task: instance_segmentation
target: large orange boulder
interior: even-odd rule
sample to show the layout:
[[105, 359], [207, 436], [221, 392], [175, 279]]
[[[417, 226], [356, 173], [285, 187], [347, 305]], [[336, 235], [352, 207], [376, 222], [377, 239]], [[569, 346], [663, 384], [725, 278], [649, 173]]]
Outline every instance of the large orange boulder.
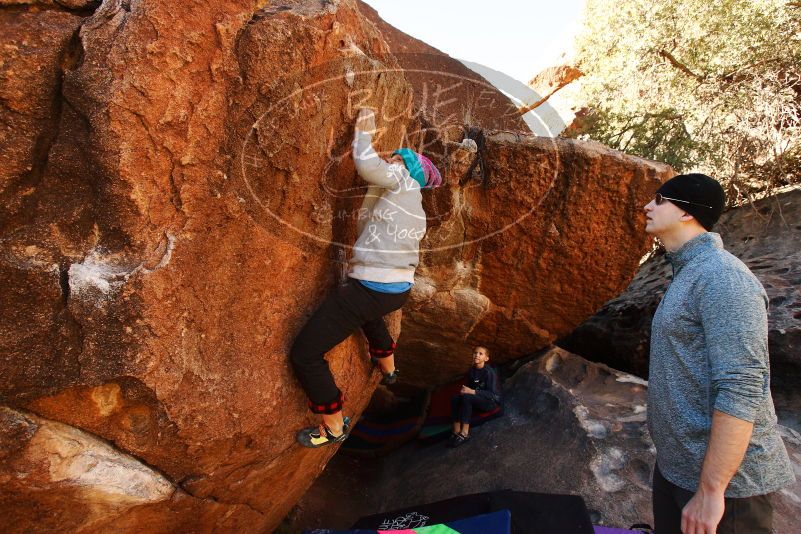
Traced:
[[[294, 430], [311, 423], [304, 396], [288, 367], [287, 352], [294, 334], [337, 278], [335, 242], [352, 242], [356, 221], [319, 217], [334, 205], [357, 206], [358, 194], [331, 196], [359, 185], [348, 154], [357, 91], [362, 102], [400, 117], [411, 89], [376, 30], [351, 2], [296, 2], [256, 11], [252, 1], [197, 2], [109, 0], [92, 13], [35, 5], [0, 12], [6, 42], [2, 67], [2, 194], [2, 314], [0, 321], [0, 402], [7, 405], [0, 420], [0, 513], [17, 532], [51, 531], [55, 527], [72, 531], [268, 531], [276, 525], [322, 469], [335, 449], [311, 451], [295, 445]], [[354, 338], [329, 354], [329, 360], [354, 416], [364, 409], [377, 382], [360, 339]], [[401, 121], [387, 126], [378, 145], [386, 150], [401, 144]], [[325, 74], [332, 78], [323, 91], [295, 91]], [[93, 513], [80, 513], [88, 500]]]
[[[272, 530], [317, 476], [335, 450], [306, 450], [294, 443], [294, 431], [314, 421], [286, 359], [293, 337], [321, 299], [342, 278], [363, 189], [349, 157], [353, 118], [359, 105], [378, 109], [380, 151], [411, 144], [430, 153], [449, 180], [447, 186], [425, 196], [430, 232], [424, 242], [420, 275], [403, 324], [399, 313], [389, 318], [395, 336], [404, 328], [399, 358], [408, 379], [432, 385], [463, 369], [469, 343], [485, 343], [503, 360], [528, 353], [570, 329], [626, 283], [645, 244], [638, 227], [638, 206], [669, 169], [591, 144], [487, 131], [485, 147], [475, 152], [459, 147], [464, 127], [514, 127], [468, 98], [451, 100], [428, 114], [421, 79], [405, 75], [415, 64], [401, 65], [382, 29], [364, 15], [357, 0], [294, 0], [276, 4], [247, 1], [107, 0], [103, 2], [25, 0], [0, 10], [0, 27], [7, 38], [0, 63], [0, 243], [0, 405], [0, 512], [14, 531], [259, 532]], [[358, 334], [327, 355], [354, 418], [366, 405], [378, 380]], [[444, 73], [457, 66], [441, 54], [436, 60]], [[483, 97], [500, 103], [502, 94], [488, 90]], [[465, 87], [460, 94], [482, 96]]]
[[437, 192], [428, 210], [430, 229], [423, 243], [425, 251], [410, 301], [405, 308], [397, 359], [405, 380], [419, 384], [442, 383], [465, 372], [472, 362], [472, 344], [487, 345], [496, 364], [536, 352], [569, 332], [627, 286], [651, 241], [644, 231], [643, 207], [661, 182], [673, 175], [669, 166], [625, 155], [596, 143], [503, 132], [487, 133], [488, 177], [464, 177], [472, 155], [457, 150], [449, 162], [449, 182], [464, 181], [464, 185]]

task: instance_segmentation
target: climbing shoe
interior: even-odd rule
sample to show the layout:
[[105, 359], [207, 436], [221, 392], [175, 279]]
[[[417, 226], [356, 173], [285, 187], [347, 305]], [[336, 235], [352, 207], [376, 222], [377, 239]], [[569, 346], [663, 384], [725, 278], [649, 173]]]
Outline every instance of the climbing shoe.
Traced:
[[399, 372], [397, 368], [390, 373], [382, 373], [382, 377], [381, 384], [384, 385], [391, 385], [397, 382]]
[[300, 430], [297, 434], [296, 438], [299, 443], [305, 447], [312, 448], [317, 448], [334, 443], [340, 443], [347, 439], [350, 428], [350, 417], [344, 417], [343, 432], [339, 435], [334, 435], [328, 427], [322, 423], [317, 427], [308, 427]]
[[[396, 367], [396, 369], [389, 373], [384, 373], [382, 370], [382, 379], [380, 383], [382, 385], [391, 385], [397, 382], [399, 371]], [[372, 363], [381, 370], [378, 358], [371, 358]]]

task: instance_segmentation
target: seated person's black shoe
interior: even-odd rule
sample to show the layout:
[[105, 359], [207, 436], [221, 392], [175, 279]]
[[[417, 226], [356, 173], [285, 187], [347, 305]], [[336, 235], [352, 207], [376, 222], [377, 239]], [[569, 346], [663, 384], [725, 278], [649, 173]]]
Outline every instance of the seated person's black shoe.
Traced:
[[464, 435], [460, 433], [455, 436], [453, 443], [453, 447], [455, 448], [460, 446], [470, 440], [470, 435]]

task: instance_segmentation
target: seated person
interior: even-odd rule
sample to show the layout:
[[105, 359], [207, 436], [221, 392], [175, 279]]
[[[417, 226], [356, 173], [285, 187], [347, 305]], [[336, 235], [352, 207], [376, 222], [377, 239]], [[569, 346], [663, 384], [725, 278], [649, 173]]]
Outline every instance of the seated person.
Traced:
[[499, 405], [501, 398], [497, 373], [487, 363], [489, 359], [489, 352], [487, 348], [482, 346], [475, 346], [473, 353], [473, 366], [465, 377], [465, 381], [460, 394], [453, 396], [451, 401], [452, 409], [453, 430], [449, 443], [449, 447], [457, 447], [469, 440], [469, 430], [471, 418], [474, 409], [481, 411], [490, 411]]

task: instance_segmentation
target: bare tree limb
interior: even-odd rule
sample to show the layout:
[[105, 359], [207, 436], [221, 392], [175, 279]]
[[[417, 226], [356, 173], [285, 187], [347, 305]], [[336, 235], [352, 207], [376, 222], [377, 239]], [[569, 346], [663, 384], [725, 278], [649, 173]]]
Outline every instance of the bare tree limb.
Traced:
[[676, 68], [688, 75], [699, 81], [704, 81], [704, 77], [701, 76], [695, 73], [691, 70], [685, 65], [677, 60], [671, 53], [663, 49], [658, 52], [660, 56], [666, 59]]
[[518, 113], [522, 116], [529, 112], [538, 107], [547, 101], [556, 91], [554, 91], [532, 104], [522, 106], [518, 108]]
[[[780, 62], [784, 60], [784, 58], [778, 57], [774, 57], [765, 60], [754, 62], [750, 64], [739, 67], [738, 69], [732, 72], [722, 74], [720, 77], [723, 81], [730, 82], [736, 81], [737, 75], [741, 73], [746, 70], [752, 69], [756, 67]], [[799, 7], [801, 7], [801, 2], [799, 2]], [[746, 76], [741, 76], [742, 79]]]

